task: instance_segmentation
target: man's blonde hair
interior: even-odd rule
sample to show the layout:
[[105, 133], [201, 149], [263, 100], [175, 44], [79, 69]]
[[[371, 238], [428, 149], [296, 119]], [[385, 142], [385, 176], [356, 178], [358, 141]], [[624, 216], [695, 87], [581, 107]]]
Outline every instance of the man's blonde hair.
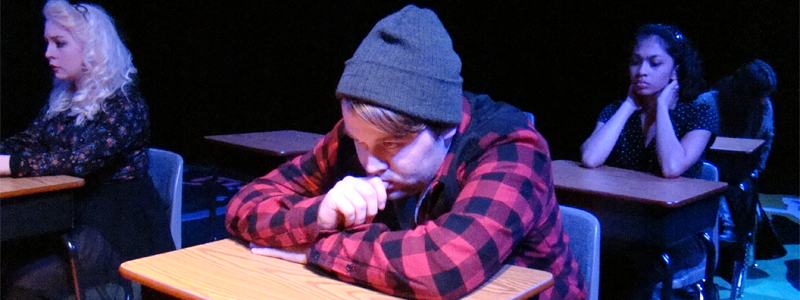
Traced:
[[430, 129], [434, 134], [438, 136], [445, 133], [459, 124], [427, 123], [420, 119], [403, 114], [395, 112], [391, 110], [371, 103], [367, 101], [345, 97], [342, 97], [341, 100], [345, 107], [350, 112], [359, 118], [371, 125], [386, 133], [397, 137], [401, 137], [421, 132], [426, 129]]
[[420, 132], [428, 127], [425, 123], [414, 119], [408, 116], [397, 113], [385, 108], [371, 104], [367, 102], [343, 97], [342, 101], [347, 109], [356, 116], [371, 125], [386, 133], [399, 137]]

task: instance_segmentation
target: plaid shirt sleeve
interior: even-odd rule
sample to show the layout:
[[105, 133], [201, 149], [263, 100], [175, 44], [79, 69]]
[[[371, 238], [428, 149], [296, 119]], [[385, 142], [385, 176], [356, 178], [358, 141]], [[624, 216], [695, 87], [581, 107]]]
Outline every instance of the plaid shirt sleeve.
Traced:
[[331, 175], [336, 167], [334, 163], [339, 144], [342, 122], [338, 123], [334, 129], [307, 154], [300, 156], [246, 185], [231, 199], [228, 205], [225, 224], [230, 233], [258, 245], [281, 248], [313, 243], [318, 239], [319, 231], [316, 221], [318, 208], [327, 191], [336, 180]]

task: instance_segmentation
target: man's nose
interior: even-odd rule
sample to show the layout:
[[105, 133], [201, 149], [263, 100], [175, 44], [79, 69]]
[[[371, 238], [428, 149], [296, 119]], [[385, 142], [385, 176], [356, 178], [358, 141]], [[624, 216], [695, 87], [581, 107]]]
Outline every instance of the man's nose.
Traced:
[[366, 161], [365, 170], [369, 175], [374, 175], [379, 176], [388, 169], [388, 164], [381, 159], [375, 156], [376, 155], [369, 154]]

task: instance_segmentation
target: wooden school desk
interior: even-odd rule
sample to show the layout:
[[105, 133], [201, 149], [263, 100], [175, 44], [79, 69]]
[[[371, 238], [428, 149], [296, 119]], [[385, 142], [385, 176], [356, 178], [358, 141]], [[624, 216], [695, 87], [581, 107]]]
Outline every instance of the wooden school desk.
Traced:
[[736, 236], [735, 256], [740, 258], [733, 262], [733, 266], [727, 265], [720, 266], [720, 270], [732, 269], [734, 285], [731, 290], [731, 297], [741, 297], [744, 290], [744, 281], [747, 276], [748, 267], [754, 264], [754, 258], [745, 253], [753, 253], [755, 245], [758, 210], [758, 178], [751, 175], [760, 167], [761, 156], [765, 141], [760, 139], [723, 137], [718, 136], [706, 154], [706, 159], [718, 167], [721, 181], [729, 182], [733, 195], [743, 192], [740, 188], [740, 183], [743, 183], [749, 197], [734, 199], [727, 199], [737, 205], [739, 211], [743, 212], [734, 227], [734, 232]]
[[63, 175], [49, 176], [16, 178], [0, 177], [0, 209], [2, 223], [0, 237], [4, 241], [19, 237], [32, 236], [50, 232], [70, 229], [72, 225], [73, 213], [72, 189], [83, 186], [84, 179]]
[[724, 152], [730, 152], [746, 154], [750, 154], [754, 152], [763, 145], [765, 141], [760, 139], [737, 138], [727, 137], [718, 136], [710, 148], [711, 151]]
[[[679, 177], [674, 179], [669, 179], [642, 172], [605, 166], [592, 169], [583, 167], [576, 162], [560, 160], [552, 163], [557, 199], [560, 204], [582, 208], [593, 213], [601, 223], [601, 282], [615, 279], [603, 276], [603, 265], [620, 264], [620, 261], [606, 261], [603, 257], [614, 254], [621, 246], [633, 246], [639, 249], [650, 249], [656, 253], [661, 253], [670, 246], [699, 234], [715, 225], [718, 206], [718, 198], [714, 197], [726, 189], [727, 183]], [[712, 273], [714, 259], [710, 259], [711, 267], [706, 270]], [[712, 256], [714, 250], [710, 249]]]
[[757, 168], [760, 161], [760, 150], [764, 145], [764, 140], [759, 139], [735, 138], [718, 136], [706, 154], [706, 159], [714, 164], [719, 170], [720, 180], [733, 184], [737, 184], [744, 180], [751, 172]]
[[292, 157], [302, 154], [311, 150], [315, 145], [324, 135], [292, 130], [284, 130], [282, 131], [259, 132], [223, 135], [215, 135], [205, 136], [205, 139], [225, 145], [227, 145], [280, 157]]
[[579, 207], [588, 210], [597, 216], [601, 224], [603, 240], [611, 239], [623, 242], [636, 242], [655, 247], [667, 247], [714, 226], [718, 203], [711, 197], [720, 193], [725, 189], [727, 183], [685, 178], [667, 179], [647, 173], [605, 166], [592, 169], [582, 167], [576, 162], [559, 160], [552, 163], [557, 198], [560, 204]]
[[[120, 272], [124, 277], [161, 292], [182, 299], [300, 299], [304, 300], [321, 299], [397, 299], [397, 298], [318, 274], [303, 265], [265, 256], [252, 254], [246, 244], [233, 239], [227, 239], [125, 262], [120, 267]], [[465, 299], [485, 299], [489, 300], [512, 299], [526, 299], [553, 285], [552, 275], [548, 272], [514, 266], [505, 266], [498, 274]]]

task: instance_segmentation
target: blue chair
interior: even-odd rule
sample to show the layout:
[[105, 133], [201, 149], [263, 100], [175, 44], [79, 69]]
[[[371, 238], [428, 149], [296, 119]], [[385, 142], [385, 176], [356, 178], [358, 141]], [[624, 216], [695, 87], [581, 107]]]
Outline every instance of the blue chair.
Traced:
[[560, 205], [563, 227], [569, 236], [569, 246], [572, 253], [579, 265], [580, 272], [584, 276], [586, 297], [590, 300], [597, 300], [599, 295], [600, 259], [600, 244], [601, 240], [600, 231], [600, 225], [598, 219], [592, 214], [586, 211], [568, 206]]
[[149, 167], [149, 173], [158, 192], [164, 202], [170, 207], [169, 211], [170, 217], [170, 229], [176, 249], [181, 249], [182, 243], [181, 215], [182, 213], [182, 193], [183, 171], [183, 159], [179, 154], [162, 149], [150, 148], [149, 153], [150, 160]]
[[[180, 249], [182, 241], [181, 236], [182, 185], [183, 179], [183, 159], [179, 154], [165, 150], [153, 148], [148, 148], [148, 154], [150, 159], [148, 172], [161, 198], [169, 208], [170, 224], [170, 229], [176, 249]], [[76, 300], [81, 300], [81, 291], [76, 271], [75, 260], [76, 250], [73, 242], [66, 234], [61, 237], [68, 251], [72, 274], [73, 283], [75, 291]], [[123, 285], [124, 292], [127, 299], [133, 298], [133, 291], [131, 285]], [[98, 291], [104, 294], [102, 285]]]
[[710, 181], [719, 181], [719, 173], [718, 168], [711, 163], [710, 162], [706, 162], [704, 161], [702, 166], [701, 169], [701, 174], [699, 178], [702, 179]]
[[532, 125], [535, 127], [535, 117], [533, 113], [529, 112], [524, 112], [527, 117]]
[[[714, 284], [713, 282], [718, 246], [718, 223], [712, 230], [712, 232], [704, 232], [703, 236], [706, 247], [706, 257], [701, 262], [694, 266], [686, 269], [676, 271], [672, 274], [671, 289], [679, 289], [694, 285], [705, 295], [700, 298], [709, 297], [708, 293], [716, 290], [708, 286]], [[714, 181], [719, 181], [719, 173], [717, 167], [708, 162], [703, 162], [699, 179]], [[657, 283], [653, 299], [661, 299], [660, 295], [664, 293], [659, 291], [663, 288], [663, 283]]]

